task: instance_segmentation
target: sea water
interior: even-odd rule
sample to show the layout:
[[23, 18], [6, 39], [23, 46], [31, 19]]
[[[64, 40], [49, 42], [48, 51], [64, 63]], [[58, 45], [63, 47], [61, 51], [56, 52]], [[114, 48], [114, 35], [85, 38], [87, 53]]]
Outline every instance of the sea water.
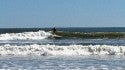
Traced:
[[[51, 34], [50, 29], [1, 29], [0, 32], [0, 70], [125, 70], [125, 39], [117, 39], [119, 38], [113, 39], [89, 39], [71, 38], [62, 38], [60, 39], [48, 38], [53, 35]], [[65, 30], [73, 32], [73, 28], [65, 28], [61, 29], [61, 28], [58, 30], [67, 31]], [[122, 27], [120, 31], [119, 28], [115, 28], [113, 32], [124, 32], [123, 28]], [[77, 31], [82, 32], [84, 32], [85, 31], [81, 28], [77, 28]], [[91, 31], [88, 27], [85, 32], [90, 30], [90, 32], [98, 32], [95, 27], [95, 29], [97, 31], [92, 31], [94, 28]], [[113, 28], [110, 28], [109, 31], [113, 30]], [[105, 29], [102, 29], [101, 32], [105, 31]], [[76, 33], [76, 28], [74, 28], [74, 33], [75, 31]]]

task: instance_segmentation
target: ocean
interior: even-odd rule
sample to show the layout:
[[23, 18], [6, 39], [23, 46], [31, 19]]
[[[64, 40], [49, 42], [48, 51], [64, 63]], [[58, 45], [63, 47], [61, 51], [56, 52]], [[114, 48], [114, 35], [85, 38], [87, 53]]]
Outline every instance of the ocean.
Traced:
[[[123, 27], [111, 27], [105, 28], [107, 27], [100, 28], [88, 28], [69, 27], [65, 28], [56, 28], [58, 33], [56, 34], [60, 34], [61, 38], [55, 38], [51, 32], [52, 28], [1, 28], [0, 31], [0, 70], [125, 70], [125, 37], [124, 39], [125, 28]], [[99, 36], [102, 35], [104, 36]]]

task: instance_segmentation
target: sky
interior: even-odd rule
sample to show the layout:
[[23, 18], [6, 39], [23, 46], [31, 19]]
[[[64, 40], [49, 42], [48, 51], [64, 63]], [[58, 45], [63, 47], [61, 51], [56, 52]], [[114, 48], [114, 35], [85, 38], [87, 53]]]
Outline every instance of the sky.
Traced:
[[51, 27], [125, 27], [125, 0], [0, 0], [0, 28], [34, 28]]

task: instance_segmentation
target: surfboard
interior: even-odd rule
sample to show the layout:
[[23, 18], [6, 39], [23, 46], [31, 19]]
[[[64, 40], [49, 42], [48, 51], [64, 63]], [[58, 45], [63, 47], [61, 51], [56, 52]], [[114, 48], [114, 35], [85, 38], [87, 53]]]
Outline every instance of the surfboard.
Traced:
[[58, 38], [58, 39], [63, 37], [58, 35], [53, 35], [54, 38]]
[[55, 34], [51, 36], [48, 38], [53, 38], [58, 39], [62, 38], [62, 36], [56, 35]]

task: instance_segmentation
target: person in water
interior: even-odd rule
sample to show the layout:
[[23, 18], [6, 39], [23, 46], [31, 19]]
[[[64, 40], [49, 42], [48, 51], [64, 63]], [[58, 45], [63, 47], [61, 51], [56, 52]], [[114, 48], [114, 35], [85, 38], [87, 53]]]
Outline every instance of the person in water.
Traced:
[[55, 34], [56, 30], [57, 31], [55, 27], [52, 29], [52, 33]]

